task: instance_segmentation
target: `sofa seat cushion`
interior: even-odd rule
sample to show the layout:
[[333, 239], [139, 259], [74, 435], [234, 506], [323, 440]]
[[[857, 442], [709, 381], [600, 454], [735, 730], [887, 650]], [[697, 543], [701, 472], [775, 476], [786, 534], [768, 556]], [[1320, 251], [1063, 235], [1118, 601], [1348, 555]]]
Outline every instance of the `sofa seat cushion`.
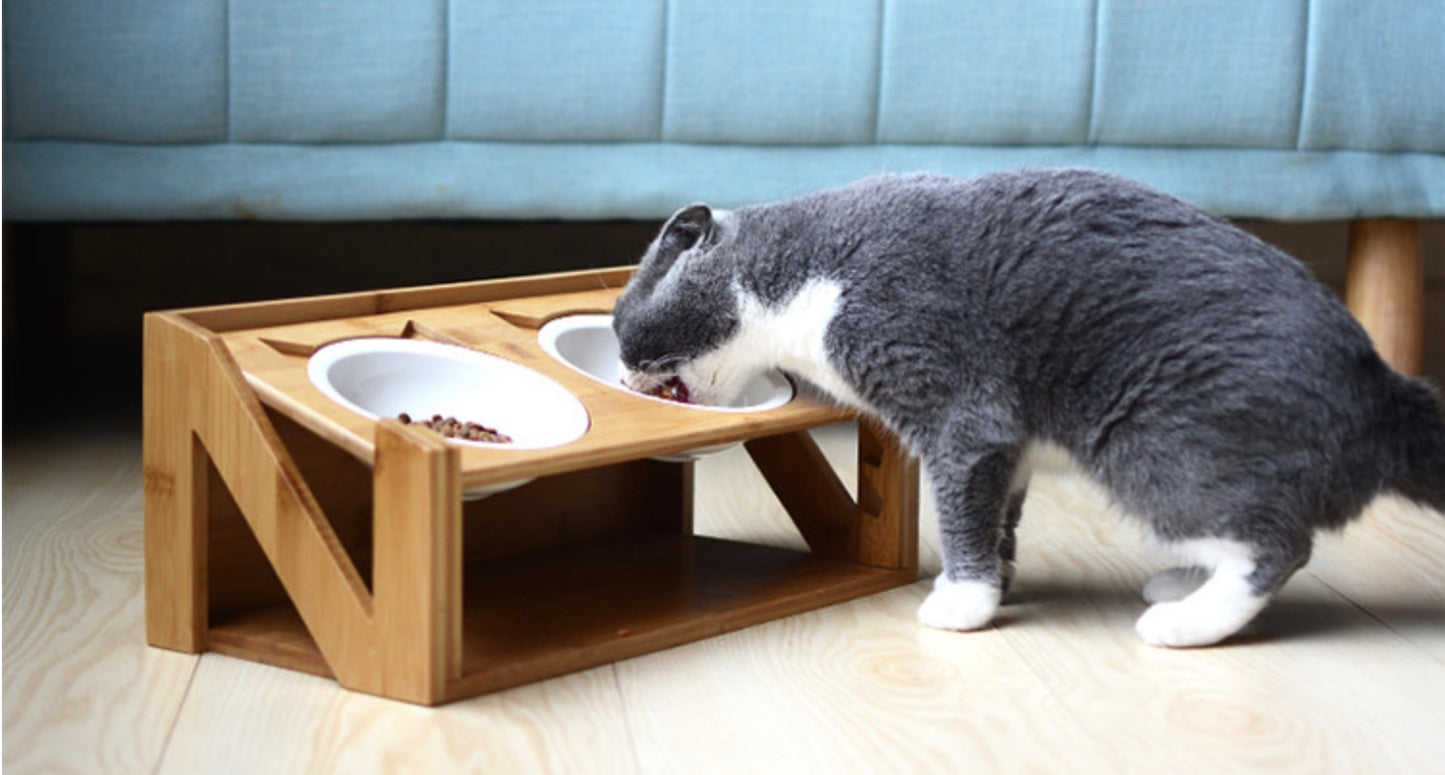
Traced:
[[1445, 213], [1445, 157], [1439, 154], [1058, 146], [1041, 147], [900, 145], [777, 147], [643, 143], [566, 144], [492, 143], [427, 143], [384, 146], [231, 144], [171, 146], [36, 142], [6, 153], [6, 218], [18, 220], [214, 219], [321, 220], [424, 218], [583, 219], [658, 218], [693, 200], [729, 208], [843, 183], [880, 171], [939, 170], [960, 176], [1028, 166], [1083, 166], [1112, 170], [1144, 180], [1218, 213], [1286, 220], [1351, 218], [1367, 216], [1430, 217]]

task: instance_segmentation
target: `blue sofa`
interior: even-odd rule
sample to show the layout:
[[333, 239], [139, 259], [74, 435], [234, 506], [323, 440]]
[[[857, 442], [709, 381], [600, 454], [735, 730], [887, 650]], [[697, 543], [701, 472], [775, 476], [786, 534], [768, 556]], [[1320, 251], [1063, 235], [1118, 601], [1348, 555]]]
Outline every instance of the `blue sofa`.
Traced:
[[[725, 206], [772, 199], [882, 171], [926, 169], [961, 175], [1019, 166], [1080, 165], [1109, 169], [1145, 180], [1223, 215], [1290, 220], [1439, 218], [1445, 204], [1445, 4], [1415, 0], [733, 0], [552, 0], [526, 3], [495, 0], [131, 0], [10, 0], [4, 4], [4, 209], [9, 221], [496, 219], [653, 219], [698, 199]], [[1420, 272], [1407, 221], [1388, 220], [1360, 236], [1360, 282], [1394, 299], [1420, 292], [1395, 276]]]

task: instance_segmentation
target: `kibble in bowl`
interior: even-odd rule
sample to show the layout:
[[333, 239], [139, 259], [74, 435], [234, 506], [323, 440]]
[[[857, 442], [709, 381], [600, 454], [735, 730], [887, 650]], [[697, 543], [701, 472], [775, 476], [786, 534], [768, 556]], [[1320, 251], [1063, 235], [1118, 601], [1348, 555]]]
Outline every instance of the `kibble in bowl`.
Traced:
[[459, 420], [455, 417], [434, 414], [429, 420], [414, 420], [407, 412], [401, 412], [397, 419], [408, 425], [425, 427], [445, 437], [459, 440], [507, 444], [513, 443], [513, 439], [495, 429], [473, 422]]

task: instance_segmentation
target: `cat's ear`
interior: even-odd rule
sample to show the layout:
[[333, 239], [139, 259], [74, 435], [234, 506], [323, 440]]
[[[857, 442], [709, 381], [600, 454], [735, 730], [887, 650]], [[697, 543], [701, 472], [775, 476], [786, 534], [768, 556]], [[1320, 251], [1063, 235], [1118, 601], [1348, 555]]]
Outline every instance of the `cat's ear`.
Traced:
[[659, 246], [665, 254], [675, 256], [709, 240], [714, 233], [714, 222], [712, 210], [706, 205], [701, 203], [688, 206], [675, 213], [664, 226]]
[[679, 258], [682, 254], [712, 238], [714, 227], [713, 213], [705, 204], [694, 204], [680, 210], [670, 217], [649, 249], [630, 286], [636, 296], [649, 295], [666, 277], [673, 276]]

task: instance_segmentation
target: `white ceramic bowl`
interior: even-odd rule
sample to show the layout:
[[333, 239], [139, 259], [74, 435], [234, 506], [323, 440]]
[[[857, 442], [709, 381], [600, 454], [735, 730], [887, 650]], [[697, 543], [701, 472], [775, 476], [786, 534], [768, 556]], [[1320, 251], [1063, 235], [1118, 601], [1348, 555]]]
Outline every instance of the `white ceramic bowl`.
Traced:
[[[583, 314], [563, 317], [548, 322], [539, 330], [538, 339], [540, 346], [553, 357], [577, 371], [609, 387], [643, 399], [705, 411], [738, 412], [762, 411], [784, 405], [792, 399], [794, 392], [791, 382], [779, 374], [768, 374], [750, 380], [741, 395], [730, 404], [721, 406], [694, 404], [683, 404], [633, 391], [623, 385], [619, 345], [612, 327], [612, 315]], [[688, 462], [729, 449], [737, 444], [728, 443], [659, 456], [654, 459], [670, 462]]]
[[[457, 346], [421, 340], [390, 338], [361, 338], [338, 342], [319, 349], [308, 361], [308, 377], [321, 392], [347, 408], [373, 420], [407, 413], [419, 421], [438, 414], [491, 427], [512, 438], [510, 444], [448, 439], [456, 444], [476, 447], [519, 450], [549, 448], [573, 442], [585, 434], [591, 422], [585, 406], [564, 387], [542, 374], [503, 358]], [[469, 500], [525, 484], [526, 479], [465, 492]]]
[[[668, 400], [631, 391], [623, 385], [619, 346], [612, 328], [612, 315], [586, 314], [567, 316], [550, 321], [541, 328], [538, 335], [539, 344], [547, 353], [572, 368], [612, 388], [646, 399], [677, 405]], [[736, 412], [764, 411], [784, 405], [793, 398], [794, 390], [790, 381], [780, 374], [770, 373], [755, 378], [746, 385], [742, 395], [729, 404], [717, 406], [686, 403], [687, 408], [709, 411]]]

